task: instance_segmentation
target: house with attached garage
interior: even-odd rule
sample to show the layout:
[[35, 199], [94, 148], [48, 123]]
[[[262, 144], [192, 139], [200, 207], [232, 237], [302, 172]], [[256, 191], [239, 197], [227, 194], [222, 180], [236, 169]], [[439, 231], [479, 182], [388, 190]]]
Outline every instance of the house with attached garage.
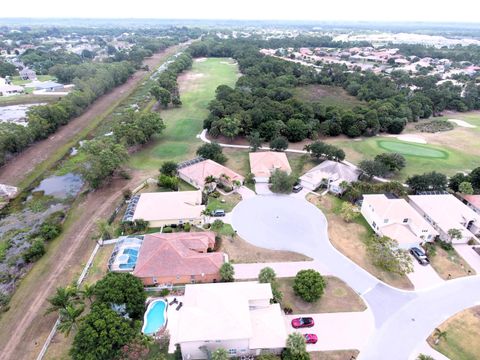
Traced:
[[180, 345], [183, 359], [211, 359], [211, 355], [216, 349], [221, 348], [227, 350], [230, 356], [236, 358], [257, 356], [265, 352], [279, 354], [286, 345], [287, 335], [286, 324], [279, 304], [271, 304], [272, 294], [271, 285], [267, 283], [249, 282], [235, 282], [231, 283], [219, 283], [186, 285], [185, 294], [182, 300], [183, 304], [176, 319], [169, 319], [168, 329], [171, 336], [170, 342]]
[[284, 152], [264, 151], [260, 151], [258, 152], [250, 152], [249, 157], [251, 173], [255, 176], [255, 181], [259, 183], [268, 183], [271, 176], [275, 170], [280, 170], [284, 171], [289, 175], [292, 171], [287, 157]]
[[[472, 239], [476, 240], [480, 232], [480, 215], [454, 196], [450, 194], [429, 194], [427, 195], [413, 195], [409, 196], [409, 203], [438, 231], [439, 235], [442, 240], [454, 243], [467, 243]], [[452, 229], [458, 229], [461, 235], [458, 239], [452, 239], [448, 232]]]
[[345, 182], [350, 183], [357, 181], [360, 175], [360, 170], [336, 161], [325, 160], [320, 164], [316, 166], [300, 177], [300, 181], [302, 186], [310, 190], [315, 190], [323, 185], [326, 186], [329, 191], [335, 194], [342, 194], [346, 190], [342, 188], [341, 184]]
[[380, 236], [386, 236], [397, 241], [400, 248], [407, 249], [414, 246], [418, 246], [421, 243], [434, 240], [438, 233], [406, 200], [383, 194], [365, 194], [363, 198], [361, 209], [361, 213], [373, 230]]

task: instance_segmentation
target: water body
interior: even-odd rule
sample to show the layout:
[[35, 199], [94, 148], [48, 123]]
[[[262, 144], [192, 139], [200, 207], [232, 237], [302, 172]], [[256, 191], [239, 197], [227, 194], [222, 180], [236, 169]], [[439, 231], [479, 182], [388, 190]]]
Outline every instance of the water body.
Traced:
[[29, 109], [34, 106], [45, 105], [45, 103], [36, 103], [32, 104], [28, 104], [14, 105], [0, 107], [0, 122], [12, 122], [20, 125], [27, 126], [27, 121], [26, 114]]
[[39, 191], [43, 191], [45, 195], [50, 195], [62, 199], [77, 195], [80, 191], [84, 183], [82, 178], [78, 174], [69, 173], [61, 176], [52, 176], [41, 181], [38, 187], [33, 190], [34, 192]]

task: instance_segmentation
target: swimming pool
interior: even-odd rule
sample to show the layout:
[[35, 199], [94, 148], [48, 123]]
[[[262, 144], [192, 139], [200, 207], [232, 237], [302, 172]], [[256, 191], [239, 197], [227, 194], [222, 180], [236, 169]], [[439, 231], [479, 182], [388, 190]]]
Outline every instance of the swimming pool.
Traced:
[[168, 305], [166, 301], [161, 299], [157, 299], [150, 303], [144, 315], [144, 323], [142, 329], [142, 333], [149, 335], [153, 334], [163, 327], [166, 323], [166, 310]]

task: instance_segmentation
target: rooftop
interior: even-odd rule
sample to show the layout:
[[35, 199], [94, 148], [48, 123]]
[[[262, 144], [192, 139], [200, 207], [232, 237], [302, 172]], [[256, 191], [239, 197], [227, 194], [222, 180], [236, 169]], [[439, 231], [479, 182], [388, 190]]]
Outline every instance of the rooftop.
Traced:
[[342, 163], [334, 161], [326, 160], [320, 164], [316, 166], [300, 177], [300, 179], [310, 182], [316, 183], [320, 182], [324, 179], [337, 180], [343, 180], [351, 182], [356, 181], [360, 175], [360, 171]]
[[278, 169], [286, 172], [290, 174], [291, 170], [286, 154], [282, 152], [267, 151], [265, 152], [250, 152], [249, 156], [251, 172], [258, 177], [269, 177], [274, 170]]
[[215, 247], [215, 234], [212, 232], [182, 232], [180, 233], [158, 233], [145, 235], [133, 274], [138, 277], [169, 276], [195, 275], [210, 274], [218, 273], [220, 268], [224, 261], [223, 254], [218, 252], [207, 253], [207, 249]]
[[212, 176], [218, 178], [223, 174], [229, 177], [230, 181], [238, 180], [237, 181], [243, 182], [244, 177], [235, 172], [228, 168], [212, 160], [208, 159], [198, 162], [194, 163], [190, 165], [182, 167], [178, 170], [179, 174], [183, 174], [185, 176], [193, 180], [198, 187], [203, 188], [205, 184], [205, 177]]
[[467, 201], [473, 206], [478, 209], [480, 209], [480, 195], [463, 195], [463, 198]]
[[133, 220], [140, 219], [148, 221], [178, 219], [195, 219], [200, 217], [202, 212], [205, 208], [205, 206], [201, 204], [202, 200], [201, 191], [180, 191], [176, 192], [166, 192], [144, 193], [141, 194], [137, 204], [132, 218]]

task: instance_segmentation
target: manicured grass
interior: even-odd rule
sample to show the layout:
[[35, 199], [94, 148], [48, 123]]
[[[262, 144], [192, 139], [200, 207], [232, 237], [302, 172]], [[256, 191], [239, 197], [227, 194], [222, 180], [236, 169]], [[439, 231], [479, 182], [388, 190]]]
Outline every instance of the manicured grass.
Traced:
[[[23, 85], [28, 84], [32, 82], [31, 80], [23, 80], [19, 77], [21, 76], [15, 76], [13, 77], [12, 78], [12, 84], [15, 85]], [[37, 80], [40, 81], [56, 81], [56, 78], [50, 75], [37, 75]]]
[[442, 331], [446, 331], [446, 338], [441, 338], [436, 345], [436, 339], [435, 332], [430, 336], [427, 341], [434, 349], [451, 359], [460, 360], [478, 360], [480, 352], [480, 343], [478, 339], [480, 336], [480, 306], [476, 306], [458, 313], [438, 327]]
[[178, 108], [161, 109], [160, 114], [166, 125], [164, 132], [153, 141], [151, 145], [140, 151], [132, 156], [129, 165], [137, 169], [147, 169], [158, 168], [164, 160], [182, 161], [195, 156], [196, 150], [201, 143], [195, 136], [201, 132], [203, 125], [203, 121], [208, 115], [208, 103], [214, 98], [216, 88], [222, 84], [234, 86], [238, 75], [237, 65], [233, 65], [232, 60], [223, 58], [209, 58], [201, 62], [195, 61], [191, 70], [180, 76], [179, 81], [182, 106]]
[[293, 290], [294, 278], [281, 278], [277, 279], [280, 289], [283, 294], [282, 306], [292, 308], [294, 314], [328, 313], [335, 312], [347, 312], [364, 311], [366, 307], [362, 299], [356, 294], [354, 290], [341, 280], [332, 276], [325, 276], [326, 284], [324, 295], [317, 301], [312, 303], [308, 303], [296, 296]]
[[326, 106], [336, 106], [349, 109], [359, 105], [364, 105], [366, 104], [350, 95], [341, 87], [321, 85], [309, 85], [305, 86], [294, 88], [294, 96], [300, 99], [314, 102], [318, 102]]
[[21, 95], [7, 96], [0, 96], [0, 106], [5, 106], [25, 104], [48, 103], [58, 101], [59, 97], [57, 96], [45, 95], [19, 94]]
[[223, 153], [228, 159], [224, 165], [229, 168], [238, 173], [245, 176], [250, 172], [249, 155], [249, 150], [245, 149], [227, 148], [223, 148]]
[[462, 151], [450, 147], [425, 144], [419, 144], [407, 142], [388, 137], [371, 137], [373, 138], [351, 139], [338, 139], [330, 138], [325, 141], [340, 147], [346, 152], [346, 159], [357, 164], [362, 160], [367, 159], [373, 159], [376, 155], [386, 152], [398, 152], [405, 156], [406, 162], [406, 167], [396, 174], [394, 179], [401, 180], [405, 180], [408, 176], [433, 171], [443, 172], [447, 175], [453, 175], [458, 172], [465, 171], [469, 171], [480, 165], [480, 157], [477, 156], [467, 151]]
[[208, 203], [206, 209], [210, 212], [211, 212], [218, 209], [222, 209], [226, 212], [230, 212], [241, 200], [241, 196], [238, 194], [231, 194], [226, 196], [222, 195], [219, 198], [215, 198], [211, 196], [208, 199]]

